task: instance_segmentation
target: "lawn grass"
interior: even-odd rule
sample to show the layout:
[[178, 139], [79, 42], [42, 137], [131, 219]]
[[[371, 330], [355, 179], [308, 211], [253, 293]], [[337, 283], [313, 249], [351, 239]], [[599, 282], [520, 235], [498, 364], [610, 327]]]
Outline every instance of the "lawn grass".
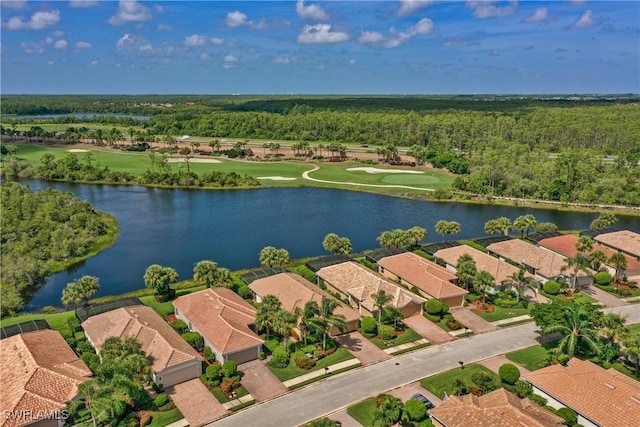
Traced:
[[236, 396], [232, 398], [228, 398], [222, 391], [219, 387], [213, 388], [211, 391], [218, 401], [223, 404], [239, 398], [245, 396], [249, 394], [248, 390], [244, 386], [240, 386], [239, 388], [235, 390]]
[[484, 366], [476, 364], [464, 365], [464, 369], [458, 368], [421, 380], [421, 386], [429, 391], [438, 397], [443, 397], [445, 390], [449, 395], [453, 394], [456, 380], [460, 379], [462, 381], [470, 388], [474, 386], [473, 382], [471, 380], [472, 375], [478, 372], [484, 372], [491, 376], [497, 384], [500, 384], [500, 380], [499, 376]]
[[640, 335], [640, 323], [637, 324], [627, 325], [625, 328], [631, 336], [632, 335]]
[[[616, 286], [609, 285], [605, 286], [599, 285], [594, 285], [596, 286], [600, 289], [605, 291], [618, 298], [624, 298], [624, 296], [620, 295], [617, 291], [617, 290]], [[635, 297], [640, 296], [640, 287], [638, 287], [634, 289], [629, 291], [630, 293], [625, 297]]]
[[385, 340], [378, 338], [371, 338], [370, 341], [383, 350], [387, 348], [396, 346], [418, 340], [424, 338], [416, 332], [410, 328], [407, 328], [402, 334], [393, 339], [389, 340]]
[[488, 313], [483, 312], [475, 310], [472, 310], [473, 312], [482, 318], [490, 322], [506, 319], [523, 315], [529, 314], [530, 310], [529, 308], [524, 308], [520, 307], [514, 308], [508, 308], [496, 306], [494, 304], [494, 312]]
[[294, 357], [292, 356], [289, 365], [285, 368], [275, 368], [267, 365], [271, 371], [279, 380], [283, 382], [310, 372], [312, 372], [334, 364], [355, 358], [343, 347], [339, 347], [334, 353], [319, 360], [315, 366], [311, 369], [307, 370], [300, 369], [295, 363]]
[[[167, 314], [173, 314], [175, 310], [172, 303], [174, 301], [169, 301], [160, 303], [156, 301], [155, 295], [147, 295], [147, 296], [138, 297], [144, 304], [154, 309], [160, 316], [164, 318]], [[202, 290], [206, 288], [206, 286], [202, 285], [201, 286], [197, 286], [186, 289], [181, 289], [176, 291], [176, 297], [184, 295]]]
[[542, 291], [539, 292], [551, 300], [568, 301], [572, 301], [576, 303], [589, 303], [587, 304], [599, 303], [596, 299], [590, 296], [583, 292], [576, 292], [572, 297], [567, 297], [561, 294], [557, 295], [552, 295]]
[[531, 371], [543, 368], [548, 365], [554, 349], [558, 342], [552, 342], [539, 345], [537, 345], [505, 354], [508, 359], [521, 365]]
[[173, 409], [168, 411], [162, 412], [150, 412], [152, 418], [151, 423], [146, 426], [150, 427], [163, 427], [184, 418], [182, 414], [177, 407]]
[[373, 414], [377, 407], [376, 403], [377, 399], [376, 397], [372, 397], [348, 408], [347, 409], [347, 414], [359, 422], [362, 426], [367, 427], [373, 427]]
[[0, 327], [8, 326], [24, 322], [43, 319], [47, 321], [51, 327], [51, 328], [59, 331], [66, 328], [66, 323], [69, 318], [74, 315], [74, 311], [72, 310], [48, 314], [43, 313], [29, 314], [25, 314], [13, 317], [8, 317], [0, 320]]

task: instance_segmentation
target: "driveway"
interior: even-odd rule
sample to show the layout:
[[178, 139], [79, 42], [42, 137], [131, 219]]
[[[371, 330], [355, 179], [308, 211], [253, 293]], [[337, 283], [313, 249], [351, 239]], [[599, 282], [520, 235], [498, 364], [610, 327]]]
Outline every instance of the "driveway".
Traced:
[[201, 382], [199, 378], [184, 382], [165, 389], [166, 394], [170, 396], [191, 427], [199, 427], [211, 422], [227, 414], [227, 410], [222, 405]]
[[424, 396], [437, 406], [442, 402], [440, 397], [436, 396], [425, 389], [421, 386], [419, 382], [415, 382], [410, 384], [391, 391], [389, 394], [401, 399], [405, 403], [416, 393], [422, 394]]
[[416, 332], [428, 340], [433, 345], [454, 340], [455, 338], [437, 325], [421, 315], [414, 315], [403, 320], [404, 323]]
[[351, 333], [340, 335], [334, 339], [343, 346], [355, 357], [361, 362], [363, 366], [369, 364], [381, 361], [392, 357], [372, 343], [361, 334], [358, 332], [351, 332]]
[[267, 367], [265, 361], [255, 360], [240, 365], [238, 368], [242, 376], [241, 382], [257, 402], [268, 400], [287, 392], [288, 388], [281, 383], [278, 379]]
[[449, 309], [454, 317], [456, 319], [468, 328], [472, 330], [474, 334], [478, 334], [493, 331], [498, 329], [498, 327], [485, 320], [471, 311], [470, 307], [457, 307]]
[[506, 363], [513, 364], [520, 370], [521, 376], [529, 373], [530, 371], [525, 368], [521, 365], [510, 360], [504, 355], [500, 355], [495, 357], [483, 360], [477, 363], [484, 366], [497, 374], [501, 366]]
[[341, 422], [341, 427], [361, 427], [362, 425], [348, 414], [346, 408], [335, 413], [329, 415], [328, 417], [333, 420]]
[[581, 290], [581, 291], [597, 300], [602, 303], [607, 307], [617, 307], [629, 304], [628, 303], [612, 295], [607, 292], [602, 290], [595, 286], [589, 285]]

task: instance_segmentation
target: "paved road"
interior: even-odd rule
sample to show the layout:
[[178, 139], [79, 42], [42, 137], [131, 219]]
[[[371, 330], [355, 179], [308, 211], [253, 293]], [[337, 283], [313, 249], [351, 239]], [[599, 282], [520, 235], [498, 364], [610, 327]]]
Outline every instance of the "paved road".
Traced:
[[[210, 424], [215, 427], [238, 427], [297, 426], [314, 419], [331, 413], [375, 395], [459, 366], [457, 361], [463, 361], [467, 364], [537, 344], [536, 338], [540, 338], [534, 323], [527, 323], [439, 345], [429, 347], [356, 370], [344, 373], [275, 399], [249, 408]], [[640, 323], [640, 305], [629, 305], [602, 311], [628, 315], [628, 323]]]

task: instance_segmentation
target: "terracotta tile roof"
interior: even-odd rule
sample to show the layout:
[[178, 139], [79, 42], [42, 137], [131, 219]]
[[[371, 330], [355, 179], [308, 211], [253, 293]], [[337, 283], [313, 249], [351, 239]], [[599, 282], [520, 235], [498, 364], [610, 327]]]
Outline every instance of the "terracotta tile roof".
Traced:
[[[323, 296], [333, 300], [337, 299], [297, 274], [291, 273], [282, 273], [276, 275], [256, 280], [249, 287], [253, 292], [262, 297], [269, 294], [276, 296], [282, 304], [282, 308], [292, 313], [298, 308], [302, 310], [308, 301], [316, 301], [320, 306]], [[347, 322], [359, 319], [360, 315], [358, 311], [347, 305], [340, 303], [340, 305], [334, 312], [344, 316]]]
[[356, 298], [364, 308], [371, 312], [377, 309], [372, 297], [372, 295], [381, 290], [392, 296], [393, 300], [389, 304], [399, 309], [416, 304], [421, 304], [426, 300], [416, 295], [409, 291], [387, 280], [380, 275], [363, 266], [354, 261], [325, 267], [319, 270], [316, 275], [345, 294], [349, 294]]
[[[12, 411], [29, 411], [33, 414], [58, 411], [64, 408], [67, 402], [76, 397], [78, 385], [91, 377], [91, 372], [67, 344], [59, 332], [52, 330], [41, 330], [13, 336], [0, 341], [0, 409]], [[31, 420], [6, 419], [3, 415], [0, 419], [0, 426], [16, 426]]]
[[590, 420], [603, 427], [637, 426], [640, 419], [640, 383], [612, 369], [606, 370], [591, 362], [573, 358], [566, 367], [561, 365], [553, 365], [527, 374], [523, 377], [533, 385]]
[[[512, 261], [535, 269], [537, 274], [546, 278], [552, 278], [562, 274], [562, 269], [566, 264], [566, 258], [556, 252], [516, 239], [495, 243], [487, 246], [487, 249], [503, 257]], [[579, 275], [586, 276], [585, 272], [579, 272]]]
[[462, 295], [466, 295], [469, 292], [451, 283], [457, 279], [456, 275], [445, 268], [439, 265], [411, 252], [408, 252], [383, 258], [379, 260], [377, 264], [397, 276], [435, 298], [439, 299]]
[[636, 257], [640, 257], [640, 234], [627, 230], [624, 230], [615, 232], [602, 234], [595, 237], [595, 240], [602, 243], [628, 253]]
[[[568, 235], [558, 236], [541, 240], [538, 244], [543, 247], [551, 250], [567, 257], [575, 257], [578, 253], [576, 246], [579, 240], [578, 236], [571, 234]], [[596, 242], [594, 245], [593, 251], [600, 250], [609, 258], [617, 252], [609, 247]], [[640, 269], [640, 259], [636, 259], [625, 254], [628, 264], [627, 270], [635, 270]]]
[[430, 411], [432, 417], [447, 427], [466, 427], [470, 426], [481, 427], [547, 427], [562, 426], [563, 419], [544, 409], [527, 398], [521, 399], [514, 394], [501, 388], [485, 395], [478, 397], [470, 394], [462, 396], [450, 396], [437, 407]]
[[142, 305], [120, 308], [91, 317], [82, 323], [86, 335], [94, 345], [99, 352], [106, 339], [110, 337], [126, 338], [131, 337], [135, 338], [139, 343], [146, 356], [150, 361], [153, 372], [158, 373], [169, 367], [188, 361], [201, 358], [195, 350], [164, 320], [151, 308]]
[[[452, 248], [441, 249], [434, 254], [434, 257], [444, 260], [446, 263], [455, 267], [460, 256], [464, 254], [470, 255], [474, 259], [478, 271], [488, 271], [494, 278], [497, 285], [508, 280], [510, 276], [518, 272], [518, 268], [499, 259], [490, 255], [468, 246], [464, 245], [460, 245]], [[533, 277], [528, 272], [527, 277]]]
[[263, 344], [263, 340], [248, 327], [254, 323], [256, 314], [256, 309], [231, 290], [224, 288], [210, 288], [205, 290], [182, 296], [175, 300], [173, 304], [216, 349], [223, 354], [230, 353]]

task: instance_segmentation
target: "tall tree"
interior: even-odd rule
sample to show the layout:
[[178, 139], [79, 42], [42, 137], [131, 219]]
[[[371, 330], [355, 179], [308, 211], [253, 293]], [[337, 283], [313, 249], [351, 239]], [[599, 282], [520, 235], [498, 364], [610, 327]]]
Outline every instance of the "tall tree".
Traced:
[[490, 234], [493, 236], [501, 231], [499, 223], [494, 219], [487, 221], [484, 226], [484, 231], [486, 234]]
[[606, 255], [602, 250], [596, 250], [591, 253], [588, 257], [590, 263], [590, 267], [596, 272], [600, 271], [601, 267], [609, 260]]
[[296, 325], [296, 319], [295, 315], [284, 309], [279, 309], [275, 314], [273, 321], [273, 332], [279, 335], [283, 338], [283, 345], [285, 349], [288, 348], [288, 340], [291, 335], [291, 331]]
[[334, 233], [330, 233], [325, 236], [323, 243], [323, 247], [324, 249], [333, 253], [346, 254], [344, 255], [351, 253], [352, 249], [351, 243], [349, 239], [345, 237], [341, 237]]
[[218, 269], [217, 263], [213, 261], [207, 260], [202, 260], [195, 264], [193, 271], [194, 275], [193, 277], [195, 281], [203, 282], [208, 289], [213, 286], [215, 282]]
[[521, 238], [525, 237], [524, 236], [525, 231], [529, 230], [529, 225], [526, 220], [524, 216], [519, 216], [514, 220], [513, 225], [513, 229], [520, 232], [521, 234]]
[[271, 246], [267, 246], [260, 251], [259, 258], [260, 263], [263, 268], [272, 268], [278, 266], [283, 266], [289, 264], [290, 260], [289, 252], [285, 249], [278, 249]]
[[412, 246], [417, 246], [419, 242], [426, 238], [427, 234], [427, 230], [425, 228], [417, 226], [416, 226], [409, 228], [407, 231], [407, 236]]
[[580, 236], [578, 241], [576, 244], [576, 248], [579, 252], [586, 253], [587, 253], [593, 250], [594, 245], [594, 241], [589, 236], [583, 235], [584, 236]]
[[512, 228], [511, 220], [509, 218], [505, 217], [501, 217], [496, 220], [496, 221], [498, 229], [502, 232], [504, 236], [507, 236]]
[[609, 259], [609, 264], [615, 268], [615, 280], [617, 281], [621, 280], [622, 273], [628, 266], [628, 262], [625, 255], [620, 252], [613, 254]]
[[321, 300], [319, 317], [322, 321], [319, 325], [325, 325], [324, 329], [322, 329], [323, 339], [323, 351], [326, 350], [326, 338], [330, 333], [332, 328], [335, 328], [342, 332], [346, 330], [345, 316], [340, 314], [335, 314], [335, 310], [341, 305], [337, 301], [323, 296]]
[[154, 290], [156, 296], [166, 297], [170, 295], [171, 292], [170, 287], [171, 284], [176, 282], [178, 278], [177, 272], [172, 268], [155, 264], [148, 267], [143, 277], [146, 287]]
[[628, 335], [623, 341], [623, 346], [622, 353], [630, 357], [634, 362], [636, 375], [640, 377], [640, 336], [636, 335]]
[[310, 300], [312, 301], [307, 301], [302, 309], [297, 306], [295, 314], [297, 317], [298, 322], [297, 324], [303, 338], [305, 347], [307, 344], [307, 337], [309, 332], [313, 326], [313, 319], [320, 314], [320, 309], [316, 301]]
[[593, 230], [605, 229], [605, 228], [609, 227], [617, 222], [618, 220], [615, 215], [611, 212], [603, 212], [591, 223], [590, 228]]
[[270, 332], [274, 327], [276, 320], [276, 316], [281, 307], [281, 302], [276, 296], [269, 294], [263, 297], [261, 301], [257, 306], [255, 325], [258, 330], [266, 330], [267, 336], [267, 340], [269, 340]]
[[435, 228], [436, 233], [441, 235], [444, 236], [444, 235], [449, 233], [449, 231], [448, 222], [444, 220], [441, 220], [436, 223]]
[[555, 232], [558, 230], [558, 226], [555, 224], [551, 222], [541, 222], [543, 223], [539, 223], [535, 228], [536, 233], [546, 233]]
[[575, 289], [576, 287], [579, 272], [582, 271], [589, 275], [589, 260], [587, 256], [581, 252], [578, 252], [575, 257], [570, 257], [566, 258], [564, 267], [563, 265], [560, 271], [570, 271], [570, 281], [569, 285], [571, 289]]
[[468, 290], [469, 290], [477, 273], [477, 269], [476, 264], [474, 260], [471, 256], [467, 254], [462, 254], [459, 258], [456, 265], [456, 274], [458, 278], [458, 283], [463, 287]]
[[524, 268], [520, 268], [517, 272], [509, 276], [508, 279], [515, 291], [516, 292], [517, 300], [525, 299], [525, 293], [527, 289], [532, 290], [537, 293], [537, 289], [534, 284], [535, 280], [531, 277], [528, 277]]
[[564, 312], [562, 321], [548, 327], [542, 331], [546, 335], [557, 332], [564, 336], [559, 343], [555, 350], [558, 354], [563, 353], [571, 357], [575, 355], [581, 343], [596, 353], [600, 352], [597, 342], [597, 331], [593, 324], [594, 320], [594, 312], [588, 311], [580, 305], [578, 306], [568, 306]]
[[70, 283], [63, 289], [61, 301], [64, 305], [79, 304], [86, 305], [89, 298], [99, 291], [99, 279], [94, 276], [86, 275]]
[[223, 268], [218, 268], [215, 274], [215, 280], [214, 282], [216, 287], [232, 288], [233, 286], [234, 280], [230, 270], [226, 268], [222, 267]]
[[473, 280], [473, 289], [478, 293], [482, 295], [482, 302], [484, 303], [486, 299], [486, 295], [495, 285], [495, 279], [489, 272], [485, 271], [478, 271], [475, 276]]
[[387, 294], [384, 290], [380, 290], [371, 295], [374, 303], [377, 308], [378, 316], [378, 323], [380, 323], [383, 310], [383, 307], [393, 300], [393, 295]]

